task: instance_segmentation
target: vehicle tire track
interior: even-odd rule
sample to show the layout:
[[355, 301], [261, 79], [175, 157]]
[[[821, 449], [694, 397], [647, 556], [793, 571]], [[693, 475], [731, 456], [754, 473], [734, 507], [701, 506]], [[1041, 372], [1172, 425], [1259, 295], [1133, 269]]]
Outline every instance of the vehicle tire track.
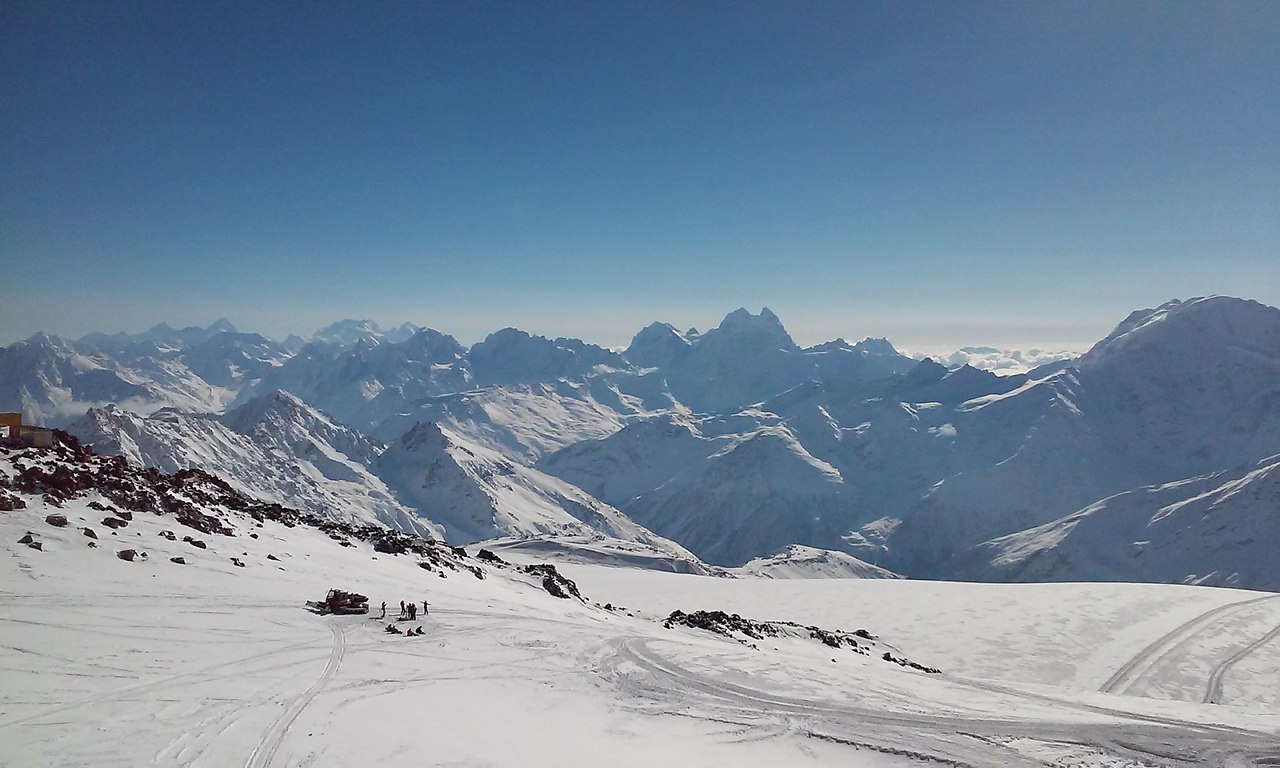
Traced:
[[1124, 693], [1121, 689], [1128, 690], [1144, 672], [1155, 666], [1160, 659], [1196, 635], [1201, 629], [1211, 624], [1225, 614], [1234, 613], [1248, 606], [1271, 600], [1278, 599], [1279, 595], [1267, 595], [1262, 597], [1219, 606], [1197, 616], [1159, 637], [1118, 669], [1101, 687], [1100, 691], [1106, 693]]
[[346, 650], [346, 631], [335, 623], [330, 623], [329, 627], [333, 635], [333, 645], [327, 665], [317, 680], [305, 691], [294, 699], [268, 730], [251, 753], [246, 763], [246, 768], [265, 768], [270, 765], [278, 749], [291, 726], [311, 702], [331, 680], [339, 668]]
[[1225, 675], [1239, 662], [1263, 646], [1280, 636], [1280, 625], [1278, 625], [1265, 635], [1218, 664], [1211, 673], [1202, 702], [1207, 703], [1218, 703], [1222, 695], [1222, 686]]

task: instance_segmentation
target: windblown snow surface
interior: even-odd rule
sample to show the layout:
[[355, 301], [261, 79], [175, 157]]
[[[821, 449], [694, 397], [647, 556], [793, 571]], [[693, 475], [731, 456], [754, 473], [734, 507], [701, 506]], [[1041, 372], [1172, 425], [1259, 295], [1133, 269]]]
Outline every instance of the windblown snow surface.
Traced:
[[[552, 598], [535, 579], [469, 554], [486, 578], [462, 570], [423, 570], [415, 557], [376, 552], [364, 542], [344, 547], [316, 529], [236, 518], [233, 537], [189, 531], [169, 517], [142, 513], [114, 533], [100, 526], [89, 495], [54, 509], [32, 494], [25, 508], [0, 514], [0, 764], [16, 766], [650, 766], [654, 765], [1027, 766], [1275, 765], [1279, 757], [1280, 594], [1185, 586], [1106, 584], [981, 585], [890, 580], [733, 579], [602, 565], [560, 564], [588, 600]], [[661, 622], [675, 610], [713, 610], [872, 634], [859, 642], [866, 653], [823, 645], [800, 631], [784, 636], [729, 637]], [[320, 617], [302, 607], [335, 585], [370, 595], [374, 616]], [[386, 634], [376, 606], [426, 600], [422, 638]], [[885, 653], [942, 670], [935, 674], [883, 660]], [[128, 546], [148, 555], [128, 563], [115, 553]], [[66, 528], [45, 523], [51, 511], [68, 516]], [[94, 549], [80, 529], [86, 525], [100, 533]], [[184, 532], [208, 542], [204, 550], [182, 541]], [[40, 550], [16, 542], [30, 530]]]

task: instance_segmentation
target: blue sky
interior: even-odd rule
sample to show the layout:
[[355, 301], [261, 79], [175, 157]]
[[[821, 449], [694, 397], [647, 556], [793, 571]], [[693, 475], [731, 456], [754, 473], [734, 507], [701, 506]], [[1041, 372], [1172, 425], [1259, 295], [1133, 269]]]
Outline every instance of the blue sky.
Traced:
[[1280, 3], [712, 3], [54, 3], [9, 1], [0, 6], [0, 252], [0, 344], [43, 330], [74, 336], [93, 330], [139, 330], [158, 322], [205, 325], [222, 315], [250, 331], [305, 333], [342, 316], [431, 325], [470, 342], [503, 325], [617, 345], [653, 319], [706, 328], [736, 306], [771, 306], [800, 342], [875, 334], [912, 349], [974, 344], [1088, 344], [1133, 310], [1176, 297], [1221, 293], [1280, 302]]

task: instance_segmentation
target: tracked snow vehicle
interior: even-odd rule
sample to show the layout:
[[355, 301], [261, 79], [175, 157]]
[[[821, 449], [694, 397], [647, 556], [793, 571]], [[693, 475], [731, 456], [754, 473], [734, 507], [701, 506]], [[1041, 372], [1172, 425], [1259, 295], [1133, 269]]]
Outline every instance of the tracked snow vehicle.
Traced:
[[330, 589], [325, 599], [321, 601], [308, 601], [307, 607], [320, 615], [334, 614], [365, 614], [369, 612], [368, 598], [362, 595], [337, 589]]

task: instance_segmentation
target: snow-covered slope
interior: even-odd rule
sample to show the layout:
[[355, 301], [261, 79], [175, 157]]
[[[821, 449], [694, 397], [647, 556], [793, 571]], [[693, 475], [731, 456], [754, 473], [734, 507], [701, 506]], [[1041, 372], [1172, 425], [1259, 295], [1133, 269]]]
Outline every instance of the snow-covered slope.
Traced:
[[[586, 600], [548, 595], [546, 568], [529, 572], [405, 537], [309, 524], [282, 510], [245, 506], [206, 477], [163, 478], [139, 473], [120, 486], [115, 475], [51, 504], [37, 488], [17, 492], [27, 506], [0, 513], [0, 669], [0, 730], [5, 762], [20, 765], [346, 766], [409, 763], [505, 766], [799, 765], [898, 768], [933, 766], [1055, 766], [1271, 765], [1280, 757], [1275, 689], [1280, 649], [1265, 641], [1280, 619], [1280, 597], [1236, 590], [1158, 585], [971, 585], [888, 580], [725, 579], [596, 565], [563, 565]], [[369, 595], [370, 616], [316, 616], [302, 607], [332, 587]], [[148, 486], [167, 495], [174, 507], [134, 505], [132, 518], [109, 533], [98, 505], [140, 500]], [[676, 611], [723, 611], [721, 624], [752, 630], [722, 634], [663, 620]], [[430, 603], [414, 622], [395, 622], [396, 604], [405, 600]], [[55, 463], [25, 453], [24, 466], [41, 465], [57, 489]], [[906, 658], [936, 667], [940, 674], [907, 665]], [[423, 635], [385, 632], [387, 622]]]
[[544, 455], [580, 441], [601, 438], [622, 428], [624, 415], [597, 398], [589, 386], [580, 382], [560, 381], [549, 384], [497, 386], [418, 400], [381, 423], [375, 433], [391, 440], [419, 423], [433, 422], [441, 424], [470, 441], [519, 461], [531, 462]]
[[857, 509], [855, 497], [835, 468], [810, 455], [785, 427], [764, 428], [731, 443], [703, 461], [696, 462], [653, 491], [641, 495], [622, 508], [630, 517], [660, 534], [683, 544], [705, 561], [722, 565], [741, 565], [762, 552], [775, 552], [791, 543], [815, 544], [836, 540], [851, 525]]
[[344, 521], [383, 524], [407, 531], [439, 534], [438, 529], [400, 502], [372, 470], [382, 446], [336, 422], [287, 393], [277, 392], [257, 398], [223, 416], [186, 414], [166, 409], [147, 418], [113, 407], [91, 410], [68, 429], [99, 452], [122, 456], [133, 463], [170, 472], [197, 467], [226, 478], [237, 489], [252, 496]]
[[1205, 584], [1280, 591], [1276, 544], [1280, 539], [1280, 456], [1272, 457], [1245, 471], [1227, 472], [1117, 494], [1051, 523], [989, 541], [960, 556], [950, 568], [962, 577], [1006, 581], [1062, 581], [1095, 580]]
[[733, 571], [740, 574], [773, 579], [840, 579], [844, 578], [863, 579], [901, 578], [898, 574], [860, 560], [847, 553], [798, 545], [792, 545], [771, 556], [755, 558]]
[[600, 499], [616, 506], [622, 506], [644, 493], [655, 489], [684, 470], [705, 460], [727, 445], [731, 438], [704, 437], [699, 431], [695, 421], [681, 414], [672, 414], [633, 423], [605, 437], [577, 442], [540, 460], [536, 466], [541, 470], [570, 482]]
[[452, 542], [471, 542], [502, 537], [564, 536], [600, 536], [642, 543], [676, 556], [697, 560], [681, 547], [650, 532], [616, 510], [566, 482], [515, 463], [499, 453], [469, 442], [450, 430], [433, 422], [416, 425], [388, 448], [378, 459], [379, 473], [400, 497], [443, 527], [445, 537]]

